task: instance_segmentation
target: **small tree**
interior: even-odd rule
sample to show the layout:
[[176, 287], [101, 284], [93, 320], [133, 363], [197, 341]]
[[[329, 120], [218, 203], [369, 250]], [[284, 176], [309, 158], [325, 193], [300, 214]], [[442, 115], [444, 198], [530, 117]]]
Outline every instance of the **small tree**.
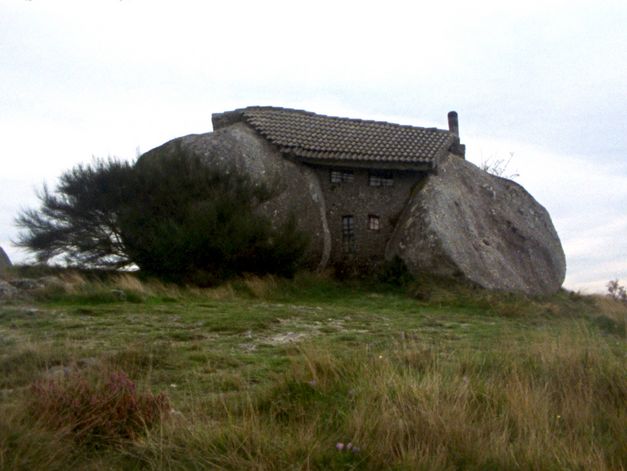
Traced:
[[619, 280], [610, 280], [607, 285], [608, 290], [608, 294], [612, 299], [623, 302], [623, 303], [627, 303], [627, 291], [624, 286], [620, 285]]
[[111, 159], [105, 160], [97, 159], [90, 165], [79, 165], [61, 175], [55, 191], [51, 192], [45, 184], [38, 194], [41, 204], [40, 210], [29, 209], [21, 212], [15, 221], [22, 230], [15, 244], [24, 247], [34, 252], [39, 262], [45, 262], [57, 256], [63, 256], [68, 264], [95, 267], [122, 267], [130, 263], [119, 225], [120, 212], [127, 198], [127, 189], [132, 186], [133, 170], [129, 163]]

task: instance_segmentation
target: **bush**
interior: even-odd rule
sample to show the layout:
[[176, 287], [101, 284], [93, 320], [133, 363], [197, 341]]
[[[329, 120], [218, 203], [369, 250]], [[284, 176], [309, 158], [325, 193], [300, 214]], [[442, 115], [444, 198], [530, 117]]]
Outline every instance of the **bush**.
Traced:
[[257, 184], [247, 177], [233, 172], [229, 173], [209, 168], [202, 161], [179, 150], [170, 156], [154, 156], [149, 160], [140, 160], [136, 167], [137, 177], [134, 184], [132, 202], [127, 205], [120, 222], [122, 235], [130, 258], [146, 272], [163, 277], [206, 285], [243, 273], [260, 274], [273, 273], [290, 277], [294, 273], [307, 245], [307, 238], [298, 231], [294, 216], [283, 225], [273, 225], [269, 219], [258, 213], [257, 208], [275, 194], [266, 186]]
[[121, 267], [131, 263], [124, 245], [120, 228], [118, 224], [120, 212], [128, 200], [128, 190], [133, 187], [133, 170], [130, 164], [110, 159], [108, 160], [96, 160], [90, 165], [79, 165], [61, 175], [59, 183], [52, 193], [45, 184], [38, 196], [42, 204], [39, 210], [29, 209], [22, 211], [16, 219], [17, 226], [23, 229], [15, 244], [35, 252], [38, 262], [46, 262], [53, 258], [62, 256], [68, 264], [86, 267]]
[[33, 384], [30, 390], [31, 394], [28, 410], [33, 417], [39, 419], [45, 426], [54, 430], [67, 430], [79, 443], [102, 444], [111, 444], [122, 440], [135, 439], [147, 429], [160, 422], [162, 415], [170, 410], [168, 398], [165, 394], [139, 393], [135, 385], [123, 371], [114, 371], [109, 374], [104, 382], [101, 378], [94, 382], [78, 372], [70, 373], [66, 378], [41, 380]]
[[60, 183], [53, 194], [45, 187], [39, 196], [42, 204], [39, 210], [26, 210], [19, 215], [17, 222], [23, 229], [17, 244], [35, 252], [41, 263], [63, 254], [68, 263], [84, 267], [121, 267], [135, 264], [147, 273], [171, 280], [209, 285], [241, 273], [293, 275], [308, 243], [307, 237], [297, 230], [295, 218], [291, 216], [284, 224], [274, 224], [257, 209], [274, 195], [267, 186], [256, 183], [246, 176], [210, 168], [198, 158], [177, 147], [171, 155], [156, 155], [140, 160], [133, 166], [113, 160], [97, 160], [91, 165], [77, 167], [62, 175]]
[[409, 271], [404, 261], [400, 257], [396, 256], [390, 260], [385, 261], [381, 266], [378, 272], [378, 278], [381, 282], [397, 286], [405, 286], [412, 282], [414, 278]]

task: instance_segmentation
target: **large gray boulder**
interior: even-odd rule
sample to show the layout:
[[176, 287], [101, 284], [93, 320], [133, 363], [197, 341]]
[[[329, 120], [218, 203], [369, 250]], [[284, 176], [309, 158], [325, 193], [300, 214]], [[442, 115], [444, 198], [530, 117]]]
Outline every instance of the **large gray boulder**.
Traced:
[[6, 268], [12, 266], [12, 264], [9, 258], [6, 253], [3, 249], [4, 248], [0, 247], [0, 273], [1, 273], [6, 270]]
[[0, 279], [0, 302], [16, 299], [19, 294], [19, 290], [13, 286], [8, 282]]
[[144, 154], [140, 161], [170, 155], [174, 152], [180, 151], [200, 157], [209, 167], [217, 168], [227, 172], [236, 172], [251, 177], [252, 181], [262, 183], [276, 190], [274, 196], [260, 207], [259, 211], [277, 225], [284, 223], [291, 213], [296, 213], [298, 228], [310, 236], [310, 243], [305, 259], [312, 268], [324, 267], [329, 259], [331, 244], [329, 231], [326, 223], [324, 199], [317, 176], [309, 167], [296, 164], [286, 159], [270, 144], [244, 123], [236, 123], [209, 133], [184, 136], [168, 142]]
[[414, 191], [386, 248], [386, 258], [400, 257], [414, 274], [436, 274], [446, 276], [460, 276], [485, 288], [537, 295], [555, 293], [563, 283], [565, 274], [565, 256], [557, 234], [547, 211], [521, 186], [509, 180], [491, 175], [465, 160], [449, 155], [441, 161], [436, 174], [427, 177]]

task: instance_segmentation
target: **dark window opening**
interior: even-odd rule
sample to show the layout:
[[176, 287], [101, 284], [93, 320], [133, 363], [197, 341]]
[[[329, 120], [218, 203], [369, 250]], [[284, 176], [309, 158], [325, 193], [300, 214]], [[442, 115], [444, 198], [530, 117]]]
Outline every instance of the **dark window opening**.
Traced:
[[330, 179], [331, 183], [348, 183], [353, 182], [354, 176], [352, 171], [348, 170], [330, 170]]
[[394, 182], [392, 173], [388, 172], [369, 172], [369, 186], [382, 187], [389, 187], [393, 186]]
[[381, 227], [380, 224], [380, 217], [376, 215], [369, 215], [368, 218], [368, 229], [374, 231], [379, 231]]
[[355, 252], [356, 247], [355, 240], [354, 223], [354, 219], [352, 215], [342, 216], [342, 233], [343, 251], [349, 253]]

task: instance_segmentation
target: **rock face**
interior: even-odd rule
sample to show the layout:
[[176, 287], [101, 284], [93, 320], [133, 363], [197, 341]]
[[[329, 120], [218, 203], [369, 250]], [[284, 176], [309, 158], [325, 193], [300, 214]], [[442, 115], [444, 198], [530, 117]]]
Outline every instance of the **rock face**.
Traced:
[[0, 248], [0, 273], [4, 271], [4, 270], [12, 265], [12, 264], [9, 258], [1, 246]]
[[284, 223], [292, 212], [296, 214], [299, 229], [310, 236], [310, 243], [305, 258], [312, 268], [323, 267], [327, 264], [331, 247], [330, 234], [326, 223], [324, 199], [317, 176], [311, 168], [296, 164], [286, 159], [274, 147], [243, 123], [238, 123], [206, 134], [190, 135], [175, 139], [144, 154], [140, 160], [168, 155], [178, 150], [200, 157], [208, 166], [241, 173], [276, 190], [276, 195], [261, 206], [260, 211], [276, 224]]
[[449, 155], [440, 163], [436, 174], [429, 175], [414, 191], [407, 204], [386, 249], [386, 258], [401, 257], [413, 274], [426, 273], [448, 276], [461, 276], [485, 288], [526, 293], [532, 295], [550, 294], [557, 291], [563, 282], [565, 274], [565, 256], [548, 212], [521, 186], [509, 180], [493, 176], [462, 159]]

